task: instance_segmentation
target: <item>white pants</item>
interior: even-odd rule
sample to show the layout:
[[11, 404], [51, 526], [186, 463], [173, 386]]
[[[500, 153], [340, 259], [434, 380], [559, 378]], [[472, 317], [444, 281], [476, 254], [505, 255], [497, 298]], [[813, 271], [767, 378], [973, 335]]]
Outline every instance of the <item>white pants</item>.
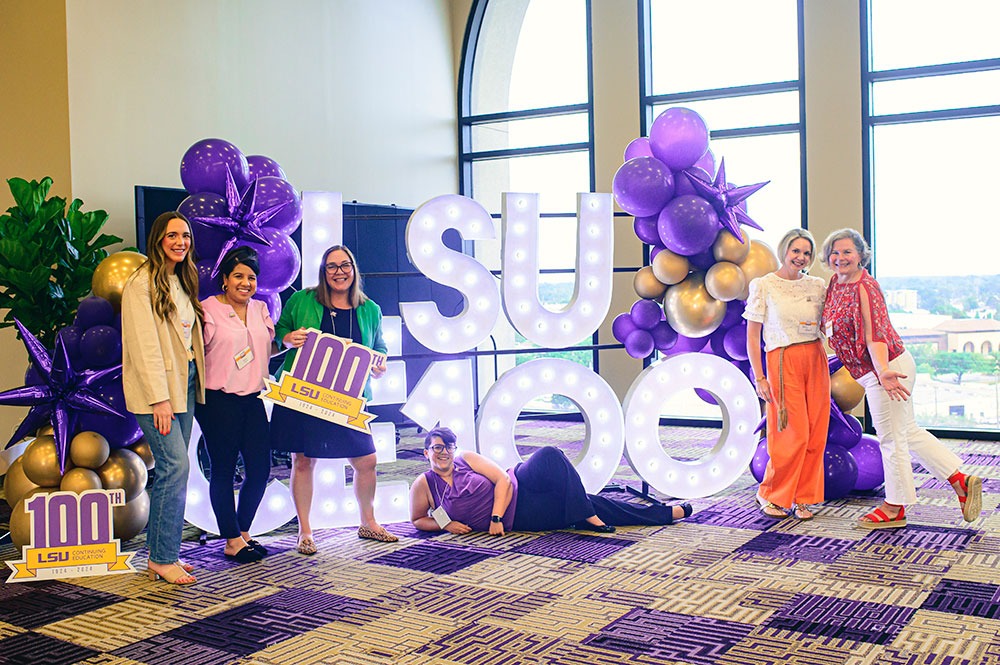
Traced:
[[[874, 426], [880, 442], [880, 447], [885, 475], [885, 494], [887, 503], [898, 505], [910, 505], [916, 502], [916, 494], [910, 456], [915, 458], [938, 479], [945, 482], [960, 467], [961, 459], [931, 434], [916, 423], [911, 397], [906, 401], [892, 400], [880, 384], [874, 372], [870, 372], [857, 380], [864, 387]], [[906, 375], [907, 379], [901, 379], [902, 385], [912, 392], [916, 376], [916, 367], [913, 357], [907, 350], [889, 363], [889, 368]]]

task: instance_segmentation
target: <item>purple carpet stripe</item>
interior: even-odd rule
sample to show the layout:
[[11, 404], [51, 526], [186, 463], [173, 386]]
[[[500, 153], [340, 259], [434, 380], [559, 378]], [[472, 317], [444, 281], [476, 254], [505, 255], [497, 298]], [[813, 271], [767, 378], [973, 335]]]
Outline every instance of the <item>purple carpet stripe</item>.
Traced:
[[150, 665], [177, 665], [181, 663], [185, 665], [231, 665], [236, 659], [234, 653], [197, 643], [163, 634], [123, 647], [112, 652], [112, 655]]
[[771, 629], [792, 631], [815, 636], [855, 641], [881, 645], [890, 644], [912, 618], [916, 610], [912, 608], [808, 594], [797, 594], [787, 605], [766, 620], [762, 627]]
[[679, 661], [696, 665], [712, 665], [732, 647], [750, 634], [754, 626], [741, 623], [646, 609], [636, 608], [603, 628], [599, 632], [584, 639], [584, 644], [635, 655], [642, 658], [642, 662]]
[[501, 554], [499, 551], [483, 548], [463, 546], [451, 546], [442, 543], [424, 542], [413, 546], [394, 551], [370, 560], [369, 563], [378, 564], [445, 575], [449, 574]]
[[44, 635], [31, 632], [15, 635], [0, 641], [0, 665], [23, 665], [45, 663], [45, 665], [70, 665], [81, 662], [98, 655], [100, 652]]
[[904, 547], [927, 549], [941, 551], [964, 551], [972, 540], [977, 536], [977, 531], [970, 529], [960, 529], [931, 526], [910, 525], [903, 529], [895, 529], [875, 530], [868, 534], [863, 542], [865, 546], [872, 543], [889, 544]]
[[759, 530], [763, 531], [774, 525], [777, 521], [762, 515], [755, 505], [752, 509], [748, 509], [746, 500], [723, 500], [710, 507], [695, 512], [691, 517], [686, 519], [685, 522], [713, 526]]
[[932, 610], [967, 616], [973, 616], [990, 619], [1000, 619], [1000, 586], [993, 584], [956, 580], [942, 579], [922, 605], [921, 609]]
[[735, 550], [736, 553], [758, 554], [776, 558], [810, 561], [820, 563], [831, 563], [850, 550], [856, 545], [856, 541], [816, 536], [802, 536], [786, 533], [766, 532], [757, 536]]
[[978, 453], [973, 453], [961, 456], [966, 465], [983, 466], [1000, 466], [1000, 455], [994, 455]]
[[0, 585], [0, 621], [24, 628], [31, 629], [105, 607], [126, 600], [120, 596], [77, 586], [58, 581], [24, 584]]
[[614, 554], [632, 545], [636, 542], [612, 537], [589, 536], [565, 532], [552, 532], [512, 549], [516, 553], [540, 556], [587, 563], [594, 563]]

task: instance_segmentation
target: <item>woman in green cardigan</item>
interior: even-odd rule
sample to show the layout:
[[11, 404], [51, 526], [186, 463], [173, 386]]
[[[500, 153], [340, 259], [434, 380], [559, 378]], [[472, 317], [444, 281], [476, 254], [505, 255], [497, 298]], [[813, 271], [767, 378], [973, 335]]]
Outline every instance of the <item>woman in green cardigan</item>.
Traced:
[[[374, 442], [371, 435], [280, 406], [275, 404], [271, 420], [271, 444], [273, 449], [292, 453], [291, 491], [299, 523], [298, 552], [313, 555], [317, 550], [310, 523], [315, 462], [317, 458], [348, 459], [354, 471], [353, 484], [361, 515], [358, 537], [393, 543], [399, 539], [387, 531], [375, 520], [373, 506], [376, 484], [376, 458]], [[276, 336], [288, 350], [282, 371], [289, 371], [298, 349], [305, 342], [307, 329], [316, 329], [348, 339], [383, 353], [387, 350], [381, 332], [381, 308], [362, 292], [355, 259], [348, 247], [337, 245], [326, 250], [320, 266], [317, 287], [296, 292], [286, 303], [276, 327]], [[378, 379], [385, 371], [384, 365], [371, 368], [373, 377]], [[370, 386], [365, 387], [365, 397], [371, 399]]]

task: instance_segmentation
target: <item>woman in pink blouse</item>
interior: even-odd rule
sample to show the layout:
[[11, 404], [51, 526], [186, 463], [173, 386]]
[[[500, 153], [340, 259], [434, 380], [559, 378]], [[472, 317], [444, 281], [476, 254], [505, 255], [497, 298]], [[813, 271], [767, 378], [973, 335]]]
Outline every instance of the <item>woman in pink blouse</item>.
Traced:
[[[249, 247], [237, 247], [227, 253], [220, 264], [219, 272], [223, 293], [203, 300], [206, 371], [206, 400], [196, 408], [196, 416], [203, 433], [211, 462], [210, 485], [210, 500], [217, 519], [220, 534], [227, 540], [223, 556], [239, 563], [259, 561], [268, 551], [250, 536], [249, 530], [264, 493], [270, 472], [269, 425], [263, 403], [257, 396], [264, 386], [274, 337], [274, 326], [264, 302], [254, 299], [259, 264], [256, 252]], [[235, 471], [239, 455], [243, 458], [245, 471], [237, 508], [233, 490]]]
[[870, 261], [871, 251], [861, 234], [852, 229], [841, 229], [833, 233], [824, 241], [822, 249], [824, 261], [835, 273], [828, 288], [823, 315], [823, 327], [829, 343], [851, 375], [864, 387], [875, 429], [879, 439], [885, 475], [885, 502], [859, 520], [859, 527], [871, 529], [896, 528], [906, 526], [905, 506], [917, 502], [910, 456], [914, 457], [937, 478], [952, 485], [957, 494], [965, 521], [977, 520], [981, 512], [982, 478], [960, 472], [961, 459], [932, 435], [916, 423], [912, 403], [908, 400], [914, 384], [916, 369], [914, 360], [891, 325], [883, 295], [878, 284], [865, 268]]

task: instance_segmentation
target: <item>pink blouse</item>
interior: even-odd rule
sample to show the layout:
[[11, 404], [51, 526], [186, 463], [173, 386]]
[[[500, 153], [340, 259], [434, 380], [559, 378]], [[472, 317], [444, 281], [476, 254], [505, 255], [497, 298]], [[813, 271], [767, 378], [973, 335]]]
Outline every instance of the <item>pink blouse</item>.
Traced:
[[[264, 379], [268, 374], [271, 344], [275, 334], [274, 325], [264, 302], [252, 299], [248, 302], [246, 326], [230, 305], [224, 304], [213, 296], [202, 301], [204, 313], [204, 330], [206, 371], [205, 388], [240, 395], [251, 395], [263, 389]], [[236, 358], [249, 345], [253, 358], [242, 367], [238, 367]]]
[[878, 282], [864, 269], [861, 279], [853, 283], [839, 284], [834, 277], [828, 288], [822, 319], [822, 330], [828, 330], [827, 323], [832, 322], [833, 329], [828, 341], [853, 378], [858, 379], [875, 369], [866, 345], [861, 308], [860, 289], [864, 287], [870, 305], [872, 329], [872, 341], [885, 343], [888, 348], [888, 360], [893, 360], [904, 352], [902, 340], [890, 322], [884, 298]]

